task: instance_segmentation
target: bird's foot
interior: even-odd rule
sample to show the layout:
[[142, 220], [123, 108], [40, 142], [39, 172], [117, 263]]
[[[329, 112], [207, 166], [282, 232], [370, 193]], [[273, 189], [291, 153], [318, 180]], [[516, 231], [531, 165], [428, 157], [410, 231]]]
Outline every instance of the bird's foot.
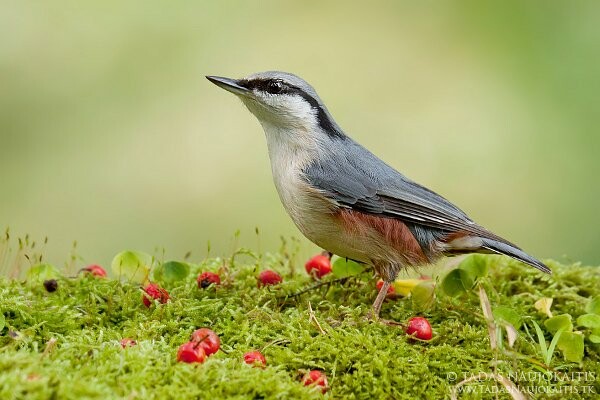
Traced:
[[383, 302], [385, 299], [388, 290], [391, 284], [390, 282], [384, 282], [382, 286], [379, 291], [374, 303], [373, 304], [372, 308], [367, 315], [367, 319], [370, 321], [379, 320], [379, 316]]
[[392, 283], [385, 281], [379, 291], [371, 310], [367, 314], [366, 319], [370, 322], [377, 322], [389, 326], [402, 326], [402, 324], [398, 322], [392, 320], [388, 320], [380, 318], [379, 316], [383, 302], [388, 294], [388, 290]]

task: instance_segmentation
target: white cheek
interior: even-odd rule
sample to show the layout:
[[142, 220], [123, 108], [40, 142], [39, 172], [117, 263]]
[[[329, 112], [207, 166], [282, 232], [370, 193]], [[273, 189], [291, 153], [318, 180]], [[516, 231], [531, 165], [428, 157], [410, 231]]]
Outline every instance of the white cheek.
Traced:
[[316, 114], [314, 109], [303, 99], [298, 96], [285, 96], [271, 106], [278, 110], [278, 114], [289, 123], [293, 123], [299, 125], [305, 125], [308, 123], [316, 123]]
[[272, 118], [272, 113], [270, 109], [266, 106], [252, 99], [241, 97], [240, 98], [244, 104], [252, 114], [254, 114], [259, 121], [268, 120]]
[[255, 94], [261, 100], [257, 101], [250, 99], [242, 99], [251, 112], [262, 122], [267, 122], [274, 125], [290, 128], [305, 128], [311, 124], [316, 123], [316, 113], [310, 105], [299, 96], [292, 96], [282, 95], [276, 96], [259, 93]]

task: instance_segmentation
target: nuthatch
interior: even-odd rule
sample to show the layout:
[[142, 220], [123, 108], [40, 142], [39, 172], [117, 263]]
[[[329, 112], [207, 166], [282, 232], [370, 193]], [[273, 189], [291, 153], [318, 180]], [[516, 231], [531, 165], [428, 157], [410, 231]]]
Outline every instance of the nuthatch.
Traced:
[[314, 89], [307, 82], [293, 74], [275, 71], [254, 74], [242, 79], [206, 76], [215, 85], [235, 94], [258, 119], [265, 132], [274, 182], [283, 206], [301, 232], [310, 240], [320, 247], [339, 256], [371, 265], [384, 281], [373, 305], [372, 315], [377, 317], [389, 287], [402, 269], [433, 263], [443, 256], [471, 253], [494, 253], [507, 255], [547, 273], [552, 272], [546, 265], [524, 252], [520, 248], [472, 221], [463, 211], [438, 194], [412, 181], [391, 167], [346, 135], [333, 119]]

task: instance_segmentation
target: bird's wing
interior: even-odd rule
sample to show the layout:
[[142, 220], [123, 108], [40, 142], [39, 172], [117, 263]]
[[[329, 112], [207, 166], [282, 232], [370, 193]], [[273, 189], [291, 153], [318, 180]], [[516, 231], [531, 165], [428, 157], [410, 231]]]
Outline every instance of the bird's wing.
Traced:
[[305, 178], [311, 185], [340, 206], [367, 213], [396, 218], [416, 224], [446, 231], [450, 234], [457, 232], [496, 240], [517, 247], [473, 222], [463, 211], [438, 194], [410, 180], [386, 164], [360, 145], [352, 141], [329, 153], [328, 156], [313, 162], [304, 169]]

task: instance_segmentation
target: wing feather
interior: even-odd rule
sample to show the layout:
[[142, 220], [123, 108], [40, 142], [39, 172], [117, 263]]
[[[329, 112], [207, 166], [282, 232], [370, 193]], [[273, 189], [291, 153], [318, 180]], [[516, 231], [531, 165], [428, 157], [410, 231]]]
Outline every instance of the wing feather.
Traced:
[[450, 233], [459, 232], [491, 239], [519, 248], [518, 247], [473, 222], [463, 211], [438, 194], [412, 181], [389, 166], [358, 144], [352, 141], [312, 163], [304, 170], [305, 178], [312, 186], [319, 190], [340, 206], [367, 213], [396, 218], [419, 225], [442, 230]]

